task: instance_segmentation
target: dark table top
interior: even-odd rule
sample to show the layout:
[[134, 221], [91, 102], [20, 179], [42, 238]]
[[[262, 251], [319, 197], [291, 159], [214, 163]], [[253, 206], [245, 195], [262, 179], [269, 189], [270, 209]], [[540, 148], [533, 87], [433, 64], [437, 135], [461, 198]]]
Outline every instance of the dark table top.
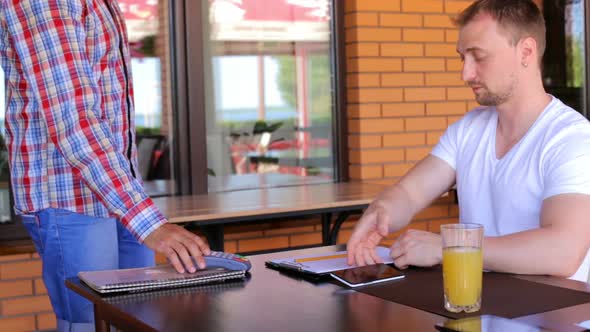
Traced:
[[[250, 278], [245, 282], [178, 289], [151, 293], [142, 293], [133, 298], [127, 295], [102, 297], [75, 279], [67, 280], [68, 286], [99, 305], [107, 304], [116, 315], [127, 318], [134, 330], [181, 331], [332, 331], [433, 331], [435, 322], [444, 322], [445, 318], [423, 311], [344, 288], [329, 282], [316, 283], [286, 275], [280, 272], [266, 268], [263, 263], [270, 259], [305, 254], [321, 253], [343, 250], [342, 245], [252, 256], [253, 265]], [[558, 314], [549, 321], [548, 316], [536, 315], [518, 320], [557, 326], [564, 324], [573, 327], [567, 320], [568, 314]], [[572, 288], [584, 289], [583, 283], [573, 284]], [[581, 315], [586, 305], [582, 305], [575, 315]], [[547, 284], [555, 280], [547, 277]]]

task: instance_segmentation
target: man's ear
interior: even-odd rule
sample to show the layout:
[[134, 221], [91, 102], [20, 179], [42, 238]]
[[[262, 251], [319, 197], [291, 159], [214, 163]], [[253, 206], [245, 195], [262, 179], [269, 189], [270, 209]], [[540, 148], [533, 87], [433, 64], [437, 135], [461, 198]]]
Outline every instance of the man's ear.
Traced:
[[519, 49], [521, 58], [521, 62], [524, 67], [535, 64], [538, 62], [537, 53], [537, 43], [535, 39], [531, 37], [527, 37], [522, 39], [519, 43]]

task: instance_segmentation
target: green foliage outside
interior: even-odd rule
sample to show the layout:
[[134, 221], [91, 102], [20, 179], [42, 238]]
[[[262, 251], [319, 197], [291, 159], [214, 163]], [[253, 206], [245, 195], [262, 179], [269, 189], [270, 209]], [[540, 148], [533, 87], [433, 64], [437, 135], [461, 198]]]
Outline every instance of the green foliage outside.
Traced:
[[583, 41], [577, 38], [570, 36], [566, 36], [566, 47], [569, 49], [567, 53], [568, 55], [566, 59], [567, 63], [566, 67], [567, 71], [566, 75], [567, 79], [566, 86], [569, 87], [575, 87], [579, 88], [583, 86], [584, 82], [585, 66], [583, 55], [584, 55], [583, 45]]
[[[330, 61], [328, 55], [308, 55], [308, 79], [309, 83], [308, 92], [308, 97], [311, 122], [327, 122], [331, 121], [332, 113], [332, 106]], [[282, 97], [290, 107], [297, 108], [297, 85], [296, 81], [297, 77], [296, 73], [295, 56], [276, 56], [275, 58], [279, 65], [279, 70], [277, 79], [280, 92]]]
[[158, 135], [160, 134], [161, 127], [148, 127], [136, 126], [136, 136]]

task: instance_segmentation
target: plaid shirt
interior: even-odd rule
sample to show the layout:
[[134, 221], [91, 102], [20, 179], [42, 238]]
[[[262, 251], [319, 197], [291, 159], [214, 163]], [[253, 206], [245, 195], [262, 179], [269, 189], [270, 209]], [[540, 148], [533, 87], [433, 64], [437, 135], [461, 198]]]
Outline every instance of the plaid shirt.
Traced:
[[18, 214], [33, 213], [49, 207], [60, 208], [97, 217], [116, 217], [141, 241], [166, 220], [143, 190], [137, 167], [137, 152], [135, 146], [133, 97], [130, 60], [125, 24], [116, 0], [0, 0], [0, 55], [7, 82], [6, 134], [16, 210]]

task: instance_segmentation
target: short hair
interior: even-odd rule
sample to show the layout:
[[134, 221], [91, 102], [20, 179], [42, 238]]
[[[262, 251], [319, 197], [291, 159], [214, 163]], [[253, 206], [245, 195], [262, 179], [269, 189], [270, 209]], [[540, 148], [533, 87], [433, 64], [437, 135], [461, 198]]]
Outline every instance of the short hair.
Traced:
[[498, 24], [502, 28], [509, 34], [511, 45], [514, 46], [523, 38], [531, 37], [535, 39], [537, 43], [537, 50], [539, 54], [539, 61], [541, 61], [546, 45], [546, 30], [545, 21], [538, 6], [531, 0], [477, 0], [460, 13], [458, 17], [454, 19], [455, 24], [461, 28], [469, 23], [482, 13], [489, 14]]

